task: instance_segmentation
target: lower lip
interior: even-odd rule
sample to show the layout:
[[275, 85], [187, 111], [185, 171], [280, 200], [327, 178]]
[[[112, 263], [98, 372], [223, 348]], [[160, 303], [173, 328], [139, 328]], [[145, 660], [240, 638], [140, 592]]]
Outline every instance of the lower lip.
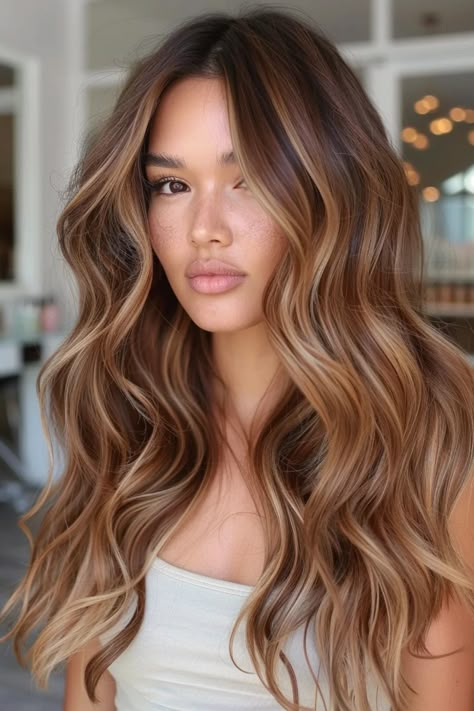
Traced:
[[198, 275], [190, 278], [191, 287], [196, 291], [202, 293], [219, 293], [228, 291], [244, 281], [246, 275]]

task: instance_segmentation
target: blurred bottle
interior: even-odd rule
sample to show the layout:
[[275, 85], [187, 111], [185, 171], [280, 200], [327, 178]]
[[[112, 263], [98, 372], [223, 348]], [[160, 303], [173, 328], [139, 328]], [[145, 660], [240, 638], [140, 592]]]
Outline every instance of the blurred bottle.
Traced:
[[40, 323], [42, 331], [47, 332], [56, 332], [59, 328], [60, 315], [59, 312], [59, 307], [53, 295], [48, 295], [41, 300]]

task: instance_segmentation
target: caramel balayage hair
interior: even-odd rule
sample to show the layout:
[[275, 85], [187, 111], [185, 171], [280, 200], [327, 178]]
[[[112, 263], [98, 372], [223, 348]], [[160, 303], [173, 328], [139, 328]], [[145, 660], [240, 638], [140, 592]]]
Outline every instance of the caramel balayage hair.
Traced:
[[[460, 348], [430, 322], [425, 311], [422, 244], [417, 189], [408, 184], [402, 163], [361, 83], [326, 35], [303, 16], [266, 7], [235, 14], [209, 13], [180, 23], [149, 55], [134, 62], [111, 113], [88, 139], [69, 183], [57, 230], [60, 248], [78, 283], [79, 312], [72, 331], [43, 366], [36, 382], [51, 461], [47, 485], [20, 523], [32, 546], [30, 566], [2, 610], [2, 617], [21, 604], [17, 620], [8, 633], [20, 664], [27, 635], [41, 626], [28, 655], [36, 684], [45, 689], [51, 671], [84, 645], [116, 624], [135, 598], [137, 607], [130, 623], [89, 661], [84, 676], [91, 701], [101, 674], [131, 642], [143, 621], [146, 574], [162, 547], [204, 497], [221, 460], [225, 437], [210, 414], [211, 379], [217, 377], [211, 356], [211, 334], [197, 327], [179, 304], [152, 249], [147, 222], [150, 191], [143, 171], [151, 120], [167, 87], [184, 77], [216, 77], [225, 87], [233, 147], [247, 185], [287, 236], [288, 248], [266, 288], [262, 307], [271, 342], [289, 382], [280, 401], [247, 443], [252, 486], [265, 526], [265, 569], [235, 623], [229, 645], [245, 616], [248, 652], [263, 683], [285, 709], [299, 709], [296, 685], [292, 702], [282, 694], [275, 672], [285, 638], [303, 622], [315, 630], [322, 670], [328, 678], [331, 711], [369, 711], [365, 679], [368, 664], [395, 711], [402, 709], [408, 694], [400, 667], [402, 647], [427, 653], [422, 639], [444, 601], [457, 594], [474, 610], [472, 580], [448, 530], [448, 519], [472, 469], [474, 401], [472, 369]], [[66, 456], [60, 478], [53, 479], [53, 436]], [[35, 540], [25, 522], [45, 508]]]

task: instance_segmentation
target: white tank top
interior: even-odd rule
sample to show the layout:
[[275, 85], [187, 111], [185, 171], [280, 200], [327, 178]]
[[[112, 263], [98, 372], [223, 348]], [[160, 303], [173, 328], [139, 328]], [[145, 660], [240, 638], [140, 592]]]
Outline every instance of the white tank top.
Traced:
[[[245, 621], [239, 625], [234, 641], [234, 658], [243, 671], [234, 666], [228, 651], [229, 635], [236, 616], [254, 587], [209, 577], [174, 566], [160, 558], [156, 558], [146, 577], [146, 597], [144, 619], [136, 636], [127, 649], [108, 667], [116, 683], [116, 711], [218, 711], [273, 710], [283, 708], [263, 685], [255, 671], [245, 646]], [[312, 709], [325, 708], [319, 694], [316, 707], [317, 687], [306, 662], [303, 645], [304, 624], [287, 641], [283, 649], [293, 667], [298, 682], [299, 704]], [[327, 686], [321, 677], [312, 624], [308, 626], [306, 645], [308, 657], [327, 704], [329, 698]], [[284, 664], [278, 660], [278, 684], [287, 698], [293, 700], [291, 680]], [[100, 638], [101, 645], [107, 644], [130, 620], [135, 605], [131, 605], [123, 620]], [[375, 705], [375, 689], [369, 689], [373, 711], [390, 711], [389, 705], [382, 703], [379, 690], [379, 706]]]

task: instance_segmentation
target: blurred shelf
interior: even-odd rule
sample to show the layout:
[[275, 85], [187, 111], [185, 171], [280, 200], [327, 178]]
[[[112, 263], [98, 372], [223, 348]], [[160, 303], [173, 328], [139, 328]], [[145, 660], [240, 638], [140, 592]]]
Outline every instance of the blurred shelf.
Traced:
[[[28, 335], [26, 334], [20, 335], [9, 332], [0, 334], [0, 377], [8, 377], [19, 374], [28, 362], [31, 362], [31, 357], [28, 357], [28, 351], [36, 350], [43, 361], [57, 348], [67, 335], [65, 331], [60, 330], [52, 332], [39, 332]], [[35, 356], [34, 360], [39, 360]]]
[[437, 316], [455, 317], [457, 316], [461, 317], [474, 318], [474, 303], [440, 303], [432, 303], [427, 305], [426, 310], [428, 315]]
[[426, 284], [445, 282], [469, 282], [474, 283], [474, 268], [469, 268], [464, 270], [457, 268], [453, 269], [441, 269], [438, 271], [426, 272], [425, 279]]

